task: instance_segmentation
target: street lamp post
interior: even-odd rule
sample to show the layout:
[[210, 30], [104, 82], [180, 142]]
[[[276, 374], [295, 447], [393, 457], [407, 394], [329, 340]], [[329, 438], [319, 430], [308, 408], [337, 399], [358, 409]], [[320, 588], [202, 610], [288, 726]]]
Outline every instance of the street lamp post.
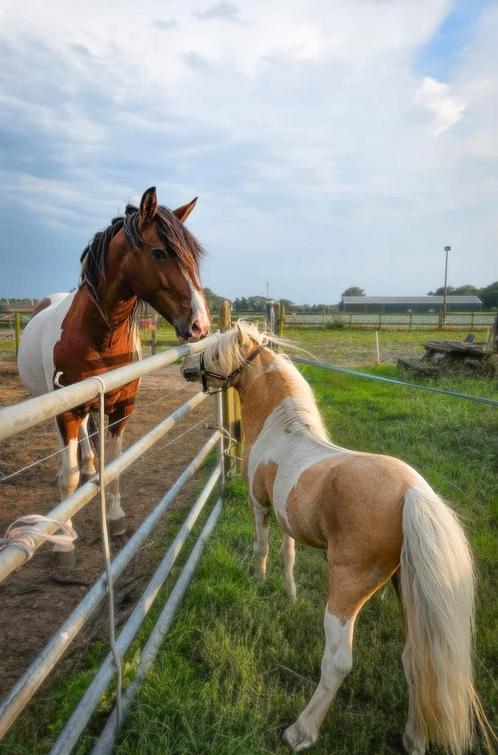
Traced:
[[445, 276], [444, 280], [443, 303], [443, 317], [442, 321], [444, 326], [446, 324], [447, 308], [447, 284], [448, 262], [448, 254], [452, 247], [448, 245], [444, 247], [445, 255]]

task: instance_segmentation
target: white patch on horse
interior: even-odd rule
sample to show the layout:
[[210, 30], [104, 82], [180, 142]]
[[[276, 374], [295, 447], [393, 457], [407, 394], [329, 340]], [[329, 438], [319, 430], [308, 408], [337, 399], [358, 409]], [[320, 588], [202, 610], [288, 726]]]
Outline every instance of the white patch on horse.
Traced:
[[313, 745], [317, 740], [321, 724], [328, 710], [330, 705], [342, 683], [352, 668], [352, 642], [355, 616], [343, 624], [338, 617], [332, 614], [327, 608], [325, 612], [324, 624], [326, 644], [321, 666], [321, 674], [320, 681], [310, 701], [293, 726], [289, 727], [284, 734], [284, 739], [294, 750], [299, 751]]
[[[50, 306], [40, 311], [27, 325], [23, 332], [19, 350], [18, 367], [21, 379], [32, 395], [39, 395], [54, 390], [53, 380], [55, 371], [54, 358], [54, 347], [61, 337], [63, 321], [73, 301], [76, 292], [69, 294], [58, 293], [48, 296], [51, 302]], [[64, 379], [62, 375], [60, 380], [64, 385]]]
[[336, 447], [314, 434], [322, 428], [317, 428], [313, 415], [309, 415], [298, 398], [285, 398], [267, 418], [259, 435], [251, 449], [248, 462], [248, 474], [252, 493], [254, 475], [259, 465], [271, 462], [277, 463], [277, 470], [274, 482], [272, 498], [275, 511], [278, 517], [283, 519], [290, 531], [290, 525], [287, 514], [287, 506], [288, 496], [305, 470], [317, 463], [337, 453]]

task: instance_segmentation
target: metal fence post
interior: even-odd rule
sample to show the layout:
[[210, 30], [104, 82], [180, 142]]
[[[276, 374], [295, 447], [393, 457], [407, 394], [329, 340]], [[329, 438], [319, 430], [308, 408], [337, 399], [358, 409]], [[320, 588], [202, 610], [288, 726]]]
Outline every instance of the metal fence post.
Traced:
[[225, 483], [225, 437], [223, 431], [224, 427], [223, 406], [223, 394], [219, 392], [215, 394], [215, 409], [216, 425], [221, 431], [219, 440], [217, 444], [217, 461], [221, 471], [220, 483], [221, 495], [223, 495]]
[[[225, 476], [229, 477], [240, 473], [240, 460], [242, 453], [242, 439], [240, 402], [238, 394], [233, 388], [230, 388], [222, 394], [222, 412], [224, 424], [224, 428], [235, 442], [230, 444], [224, 457]], [[232, 324], [231, 315], [231, 303], [227, 300], [222, 300], [220, 307], [219, 322], [219, 328], [222, 333], [230, 329]]]

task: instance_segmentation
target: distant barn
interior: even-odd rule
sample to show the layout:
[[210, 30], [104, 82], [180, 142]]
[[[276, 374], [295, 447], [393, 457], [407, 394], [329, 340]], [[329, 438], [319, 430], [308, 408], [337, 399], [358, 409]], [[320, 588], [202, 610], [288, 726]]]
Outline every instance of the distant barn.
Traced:
[[[437, 313], [443, 310], [443, 296], [342, 296], [342, 308], [345, 313]], [[476, 295], [453, 295], [449, 294], [447, 298], [447, 312], [482, 312], [482, 302]]]

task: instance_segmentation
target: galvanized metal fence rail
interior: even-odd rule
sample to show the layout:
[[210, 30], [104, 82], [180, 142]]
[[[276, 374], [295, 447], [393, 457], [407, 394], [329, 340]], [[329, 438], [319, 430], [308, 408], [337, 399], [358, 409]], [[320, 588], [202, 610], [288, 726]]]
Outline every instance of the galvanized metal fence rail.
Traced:
[[[132, 613], [113, 644], [114, 650], [105, 659], [53, 747], [52, 754], [71, 752], [135, 636], [203, 509], [218, 485], [221, 494], [224, 477], [224, 439], [227, 434], [223, 424], [221, 395], [215, 397], [215, 422], [214, 432], [108, 567], [99, 578], [0, 704], [0, 739], [2, 738], [55, 666], [64, 652], [107, 595], [112, 594], [112, 584], [122, 573], [183, 488], [201, 466], [213, 449], [217, 448], [217, 463], [203, 489], [190, 509], [184, 522], [165, 554]], [[184, 345], [54, 392], [0, 410], [0, 440], [12, 436], [58, 414], [172, 363], [181, 357], [205, 350], [215, 339], [214, 335], [199, 343]], [[199, 392], [150, 430], [110, 464], [101, 466], [100, 475], [86, 483], [50, 511], [47, 521], [35, 526], [40, 535], [34, 539], [35, 552], [43, 542], [43, 535], [55, 532], [59, 522], [65, 522], [85, 506], [114, 479], [177, 425], [178, 421], [208, 398]], [[219, 498], [204, 527], [146, 645], [133, 685], [126, 693], [125, 712], [146, 670], [150, 665], [179, 605], [203, 550], [205, 541], [213, 529], [221, 511], [221, 498]], [[26, 552], [13, 543], [0, 550], [0, 582], [29, 558]], [[105, 730], [105, 742], [113, 744], [122, 717], [114, 713]], [[101, 399], [101, 420], [103, 428], [103, 403]], [[103, 524], [105, 529], [105, 506]]]

